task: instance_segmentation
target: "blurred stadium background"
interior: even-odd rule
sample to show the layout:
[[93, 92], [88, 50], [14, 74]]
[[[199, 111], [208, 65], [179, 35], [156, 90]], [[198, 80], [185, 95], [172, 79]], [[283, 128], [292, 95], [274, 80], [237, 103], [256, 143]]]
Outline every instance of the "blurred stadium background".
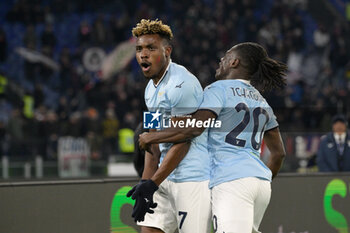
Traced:
[[133, 57], [131, 29], [142, 18], [160, 19], [171, 26], [175, 36], [172, 59], [185, 66], [200, 79], [203, 87], [214, 81], [214, 73], [220, 58], [226, 50], [236, 43], [244, 41], [255, 41], [264, 45], [272, 57], [283, 61], [289, 65], [288, 85], [284, 90], [265, 94], [268, 101], [275, 110], [284, 137], [288, 156], [281, 172], [310, 172], [317, 170], [313, 161], [321, 135], [330, 130], [330, 119], [336, 112], [349, 116], [350, 53], [349, 0], [293, 0], [287, 1], [259, 0], [234, 0], [158, 1], [154, 0], [140, 1], [115, 1], [17, 0], [1, 0], [0, 8], [0, 154], [3, 159], [3, 172], [6, 177], [35, 177], [35, 166], [43, 166], [42, 172], [36, 175], [47, 177], [58, 177], [58, 155], [67, 154], [64, 149], [76, 147], [80, 154], [87, 153], [88, 175], [107, 175], [108, 163], [117, 161], [132, 162], [134, 147], [132, 140], [133, 132], [142, 119], [142, 112], [145, 108], [143, 98], [145, 81]]
[[[134, 131], [142, 119], [142, 113], [145, 109], [143, 98], [144, 88], [146, 83], [135, 60], [131, 30], [141, 18], [160, 19], [171, 26], [174, 34], [172, 60], [186, 67], [197, 76], [204, 87], [213, 81], [218, 62], [227, 49], [240, 42], [255, 41], [265, 46], [272, 57], [288, 64], [289, 70], [287, 78], [288, 84], [284, 90], [264, 94], [277, 115], [287, 152], [287, 156], [281, 173], [317, 174], [315, 158], [321, 136], [331, 129], [331, 117], [339, 112], [350, 118], [350, 0], [166, 0], [162, 1], [152, 0], [75, 0], [0, 0], [0, 132], [1, 182], [7, 182], [25, 178], [31, 181], [41, 178], [50, 179], [76, 177], [137, 176], [132, 164], [134, 157]], [[262, 158], [267, 159], [269, 152], [263, 146]]]

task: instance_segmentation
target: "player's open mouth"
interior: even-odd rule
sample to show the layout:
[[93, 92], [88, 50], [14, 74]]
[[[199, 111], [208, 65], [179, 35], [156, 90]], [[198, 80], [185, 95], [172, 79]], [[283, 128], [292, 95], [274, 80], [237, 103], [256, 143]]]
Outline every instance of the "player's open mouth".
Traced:
[[151, 66], [151, 64], [147, 62], [142, 62], [140, 65], [143, 72], [146, 72], [150, 70]]

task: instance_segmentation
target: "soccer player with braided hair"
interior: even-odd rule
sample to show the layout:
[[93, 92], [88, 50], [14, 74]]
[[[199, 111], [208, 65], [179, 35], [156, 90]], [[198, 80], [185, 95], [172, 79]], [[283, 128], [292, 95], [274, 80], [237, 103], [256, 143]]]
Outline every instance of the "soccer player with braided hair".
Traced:
[[[179, 233], [209, 233], [211, 225], [211, 212], [209, 183], [210, 173], [210, 159], [207, 147], [207, 131], [192, 141], [173, 144], [163, 143], [146, 148], [144, 169], [141, 182], [131, 189], [126, 195], [136, 200], [132, 214], [133, 219], [141, 226], [141, 233], [167, 232], [172, 233], [177, 229]], [[171, 61], [170, 55], [172, 50], [171, 41], [173, 35], [170, 27], [157, 20], [148, 20], [142, 19], [131, 32], [136, 38], [136, 58], [144, 76], [149, 80], [145, 92], [145, 100], [148, 110], [154, 113], [153, 117], [158, 118], [160, 113], [165, 118], [176, 120], [177, 116], [192, 114], [198, 109], [203, 99], [203, 90], [197, 78], [184, 67]]]
[[[212, 156], [210, 185], [213, 222], [215, 232], [257, 233], [262, 219], [269, 202], [271, 193], [271, 187], [270, 183], [277, 174], [282, 165], [285, 153], [276, 118], [271, 108], [259, 92], [285, 86], [285, 76], [287, 69], [286, 65], [268, 57], [266, 50], [257, 43], [246, 42], [237, 45], [228, 50], [222, 59], [216, 73], [217, 81], [208, 86], [204, 91], [204, 99], [198, 111], [192, 115], [194, 119], [203, 121], [213, 118], [222, 122], [221, 129], [209, 128], [208, 146], [209, 152]], [[204, 132], [204, 127], [189, 127], [184, 129], [171, 129], [153, 133], [145, 133], [140, 136], [140, 146], [145, 147], [152, 143], [167, 142], [179, 142], [194, 138]], [[269, 160], [266, 165], [260, 160], [260, 150], [262, 138], [271, 153]]]

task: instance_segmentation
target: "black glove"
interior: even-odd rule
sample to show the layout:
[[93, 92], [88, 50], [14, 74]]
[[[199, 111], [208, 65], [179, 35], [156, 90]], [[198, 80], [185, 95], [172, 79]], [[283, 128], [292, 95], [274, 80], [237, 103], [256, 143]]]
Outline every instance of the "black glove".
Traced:
[[[133, 208], [132, 214], [132, 218], [133, 216], [135, 222], [138, 221], [142, 221], [145, 219], [141, 217], [143, 216], [146, 214], [146, 210], [148, 209], [144, 208], [146, 206], [146, 201], [142, 198], [137, 198]], [[134, 193], [139, 184], [140, 184], [147, 181], [148, 180], [141, 180], [138, 184], [133, 187], [126, 195], [127, 197], [131, 197]], [[143, 207], [145, 212], [145, 213], [139, 209], [142, 209]], [[132, 199], [134, 199], [133, 197]]]
[[127, 197], [130, 197], [134, 200], [136, 200], [133, 210], [132, 215], [135, 221], [144, 221], [144, 217], [146, 213], [154, 213], [154, 211], [150, 208], [156, 208], [157, 204], [153, 202], [153, 198], [154, 192], [158, 190], [158, 186], [151, 180], [141, 180], [141, 182], [135, 186], [127, 193]]
[[146, 180], [142, 180], [137, 184], [130, 190], [129, 191], [126, 195], [128, 197], [132, 196], [136, 189], [138, 185], [142, 183], [148, 181]]
[[147, 212], [148, 213], [153, 214], [154, 212], [155, 211], [150, 208], [155, 208], [157, 207], [157, 203], [150, 202], [146, 202], [145, 198], [141, 197], [143, 196], [138, 196], [136, 199], [136, 200], [132, 213], [132, 217], [133, 217], [135, 222], [139, 222], [144, 221], [144, 218]]

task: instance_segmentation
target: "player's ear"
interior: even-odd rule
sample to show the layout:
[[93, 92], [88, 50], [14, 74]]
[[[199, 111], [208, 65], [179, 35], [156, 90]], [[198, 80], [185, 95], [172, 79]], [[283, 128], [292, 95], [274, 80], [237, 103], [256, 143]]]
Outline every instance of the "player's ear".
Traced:
[[170, 57], [172, 50], [172, 46], [171, 45], [167, 45], [165, 48], [165, 54], [167, 58]]
[[234, 58], [231, 62], [230, 66], [233, 68], [237, 68], [240, 62], [241, 61], [237, 58]]

